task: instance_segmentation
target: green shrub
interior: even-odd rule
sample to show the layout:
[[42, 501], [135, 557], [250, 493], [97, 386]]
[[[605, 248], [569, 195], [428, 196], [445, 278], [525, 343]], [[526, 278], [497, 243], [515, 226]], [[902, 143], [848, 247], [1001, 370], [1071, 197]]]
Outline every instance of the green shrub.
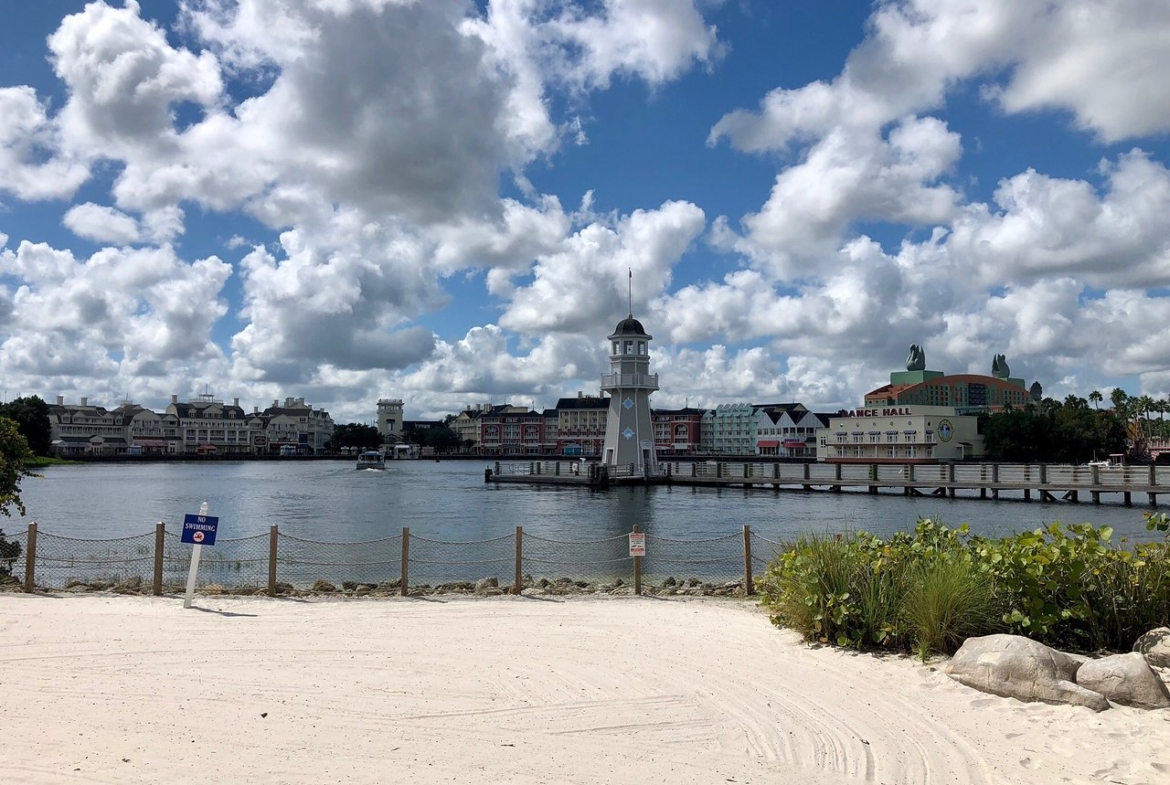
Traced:
[[851, 537], [802, 536], [772, 563], [759, 584], [763, 603], [771, 610], [773, 622], [795, 629], [807, 639], [855, 647], [900, 644], [897, 609], [904, 582], [904, 567], [878, 546], [879, 541], [862, 532]]
[[[877, 646], [914, 649], [922, 657], [933, 652], [951, 653], [967, 637], [1005, 631], [1021, 634], [1059, 648], [1128, 650], [1137, 637], [1152, 628], [1170, 623], [1170, 541], [1114, 548], [1110, 527], [1053, 524], [1045, 528], [997, 539], [972, 536], [966, 524], [952, 530], [931, 519], [919, 519], [913, 533], [898, 533], [885, 540], [861, 531], [847, 536], [803, 536], [785, 547], [757, 583], [762, 602], [771, 612], [772, 622], [795, 629], [807, 639], [854, 647]], [[1150, 529], [1170, 530], [1170, 516], [1151, 516]]]
[[0, 528], [0, 576], [10, 576], [14, 561], [22, 554], [22, 547], [20, 542], [16, 541], [11, 541], [6, 538], [4, 531]]
[[931, 653], [953, 654], [967, 637], [990, 634], [1001, 630], [1001, 605], [995, 594], [990, 575], [968, 559], [926, 559], [909, 570], [909, 582], [901, 606], [902, 619], [915, 652], [924, 659]]

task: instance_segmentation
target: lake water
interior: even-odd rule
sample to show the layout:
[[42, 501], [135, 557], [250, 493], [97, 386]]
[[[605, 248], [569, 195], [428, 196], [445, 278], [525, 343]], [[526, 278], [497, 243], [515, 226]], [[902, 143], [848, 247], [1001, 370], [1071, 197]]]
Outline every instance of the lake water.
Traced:
[[634, 523], [659, 538], [706, 539], [735, 533], [748, 523], [755, 534], [778, 541], [799, 532], [843, 532], [862, 529], [883, 535], [912, 528], [918, 516], [937, 517], [950, 527], [968, 521], [976, 532], [991, 535], [1031, 529], [1056, 521], [1113, 526], [1119, 536], [1148, 541], [1140, 506], [1126, 508], [1118, 501], [1101, 505], [930, 497], [912, 498], [891, 491], [880, 494], [697, 488], [661, 486], [591, 490], [587, 488], [484, 484], [485, 461], [390, 461], [385, 471], [356, 471], [350, 461], [297, 461], [107, 464], [50, 467], [21, 485], [28, 517], [0, 520], [0, 526], [14, 534], [34, 519], [42, 533], [88, 539], [124, 537], [149, 533], [160, 520], [177, 532], [184, 514], [197, 512], [203, 500], [220, 520], [220, 539], [264, 534], [276, 523], [283, 534], [324, 542], [359, 542], [394, 536], [407, 526], [414, 535], [457, 543], [509, 536], [519, 524], [528, 533], [551, 539], [577, 541], [602, 539], [628, 533]]

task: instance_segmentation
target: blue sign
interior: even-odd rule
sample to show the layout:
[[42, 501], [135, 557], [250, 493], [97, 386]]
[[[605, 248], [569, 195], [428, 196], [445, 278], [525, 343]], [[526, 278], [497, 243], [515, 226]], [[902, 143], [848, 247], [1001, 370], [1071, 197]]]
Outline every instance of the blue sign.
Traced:
[[181, 539], [182, 543], [205, 545], [215, 545], [218, 522], [218, 517], [212, 516], [204, 516], [193, 514], [185, 514]]

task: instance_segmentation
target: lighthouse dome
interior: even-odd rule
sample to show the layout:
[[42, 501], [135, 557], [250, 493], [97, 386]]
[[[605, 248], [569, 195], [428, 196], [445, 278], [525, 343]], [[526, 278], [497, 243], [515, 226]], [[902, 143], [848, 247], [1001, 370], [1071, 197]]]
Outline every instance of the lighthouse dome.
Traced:
[[614, 332], [614, 336], [621, 336], [625, 335], [640, 336], [649, 338], [641, 323], [631, 315], [625, 319], [619, 322]]

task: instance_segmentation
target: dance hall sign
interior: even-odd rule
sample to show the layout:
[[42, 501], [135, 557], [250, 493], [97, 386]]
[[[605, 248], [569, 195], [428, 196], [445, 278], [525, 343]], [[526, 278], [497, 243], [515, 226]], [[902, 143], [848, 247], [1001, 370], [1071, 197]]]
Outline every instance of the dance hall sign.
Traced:
[[883, 407], [861, 408], [845, 412], [842, 416], [849, 418], [869, 418], [892, 417], [926, 416], [930, 415], [939, 416], [954, 414], [954, 407], [938, 406], [902, 406], [898, 407]]

